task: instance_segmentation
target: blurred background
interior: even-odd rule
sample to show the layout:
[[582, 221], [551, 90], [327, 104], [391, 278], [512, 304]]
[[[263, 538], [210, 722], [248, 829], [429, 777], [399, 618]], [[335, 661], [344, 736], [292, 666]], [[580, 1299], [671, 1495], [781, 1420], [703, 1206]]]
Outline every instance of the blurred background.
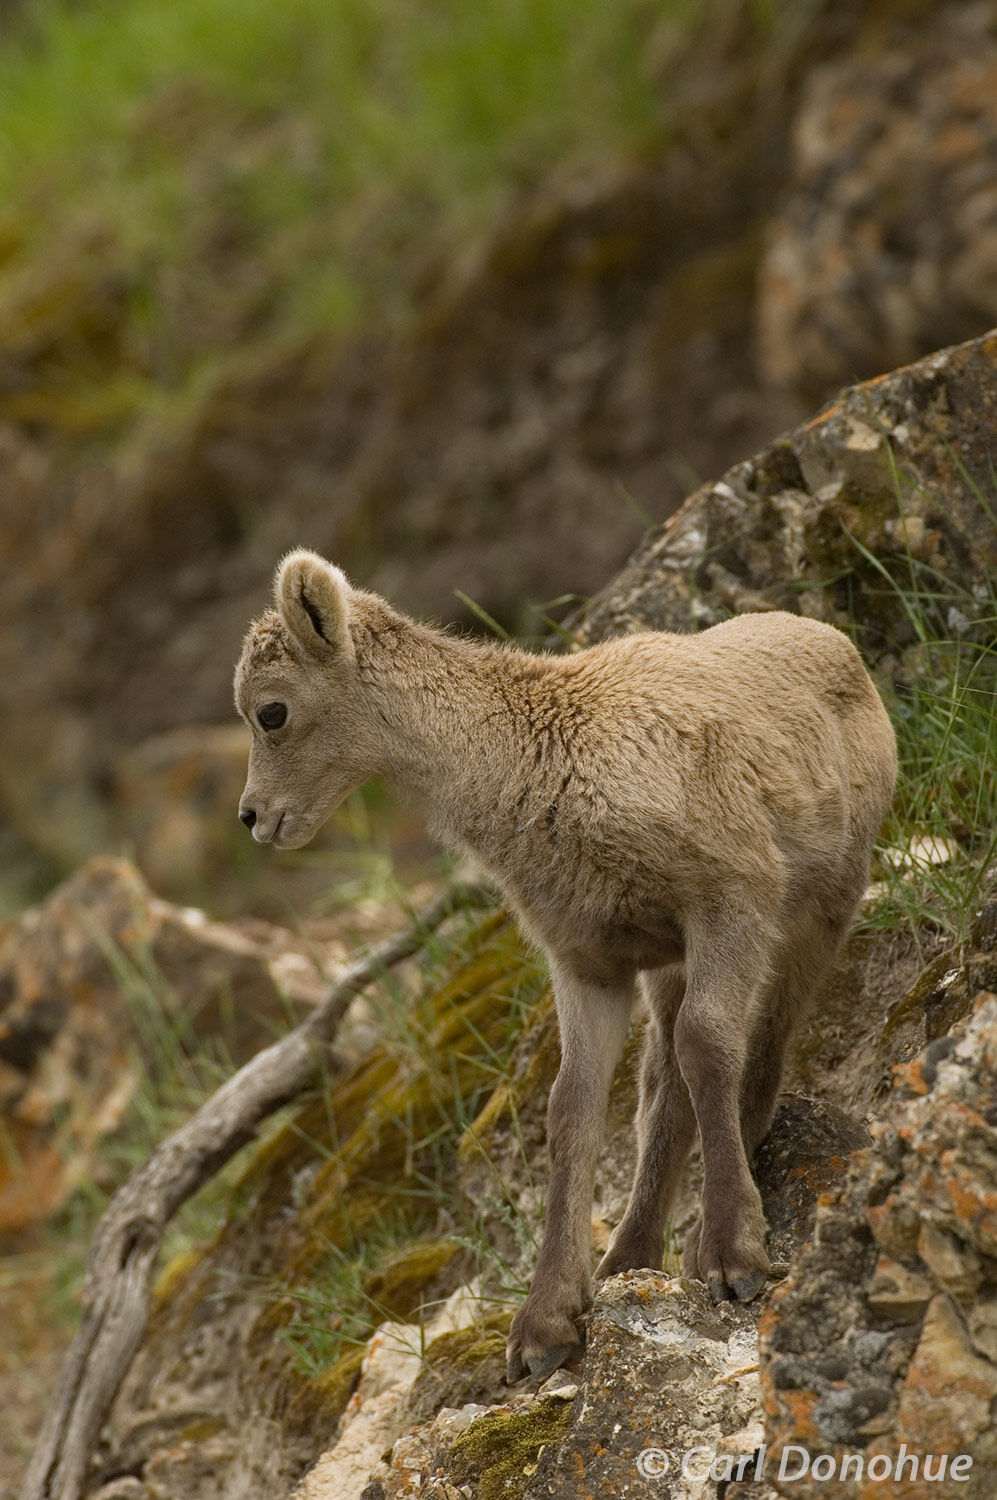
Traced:
[[234, 818], [247, 746], [231, 711], [230, 673], [247, 620], [265, 606], [275, 559], [295, 543], [317, 548], [412, 612], [535, 638], [613, 573], [648, 524], [846, 384], [997, 324], [997, 6], [980, 0], [390, 0], [21, 0], [0, 14], [0, 913], [17, 911], [99, 849], [130, 853], [161, 893], [226, 914], [309, 909], [358, 849], [420, 863], [429, 853], [405, 822], [382, 835], [382, 794], [354, 801], [318, 852], [266, 862]]

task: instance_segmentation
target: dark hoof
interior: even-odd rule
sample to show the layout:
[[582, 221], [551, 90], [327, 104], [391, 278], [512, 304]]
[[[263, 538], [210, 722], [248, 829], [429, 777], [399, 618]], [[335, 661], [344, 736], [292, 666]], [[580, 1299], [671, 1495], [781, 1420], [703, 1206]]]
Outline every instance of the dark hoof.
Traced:
[[[562, 1319], [559, 1330], [519, 1327], [514, 1322], [506, 1348], [506, 1382], [513, 1385], [528, 1375], [535, 1379], [542, 1379], [583, 1351], [585, 1344], [584, 1328], [578, 1331], [569, 1319]], [[569, 1332], [576, 1335], [568, 1340], [565, 1336]]]
[[579, 1341], [552, 1347], [537, 1354], [525, 1357], [517, 1347], [507, 1350], [506, 1383], [511, 1385], [517, 1383], [528, 1375], [535, 1379], [544, 1379], [574, 1356], [579, 1353], [583, 1346]]
[[728, 1278], [720, 1272], [715, 1272], [708, 1277], [707, 1284], [711, 1298], [716, 1303], [727, 1300], [750, 1301], [759, 1293], [767, 1278], [767, 1268], [756, 1268]]
[[735, 1297], [742, 1302], [750, 1301], [756, 1296], [766, 1281], [766, 1271], [759, 1269], [733, 1279], [731, 1286]]
[[580, 1347], [578, 1343], [572, 1343], [553, 1347], [542, 1354], [529, 1359], [530, 1374], [537, 1379], [544, 1379], [567, 1361]]

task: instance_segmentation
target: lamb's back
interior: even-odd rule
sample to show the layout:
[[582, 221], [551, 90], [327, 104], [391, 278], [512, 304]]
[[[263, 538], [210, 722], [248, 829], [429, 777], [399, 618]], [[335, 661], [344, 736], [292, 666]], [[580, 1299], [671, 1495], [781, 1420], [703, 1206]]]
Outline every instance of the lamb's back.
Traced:
[[777, 611], [738, 616], [693, 636], [646, 631], [594, 647], [590, 669], [602, 683], [603, 711], [590, 721], [609, 777], [615, 766], [630, 773], [643, 768], [648, 810], [656, 803], [656, 770], [672, 811], [680, 791], [687, 828], [722, 820], [730, 836], [741, 823], [745, 832], [806, 827], [812, 837], [829, 838], [835, 825], [843, 838], [849, 828], [878, 826], [891, 797], [896, 768], [895, 738], [885, 709], [856, 648], [840, 629], [808, 618]]

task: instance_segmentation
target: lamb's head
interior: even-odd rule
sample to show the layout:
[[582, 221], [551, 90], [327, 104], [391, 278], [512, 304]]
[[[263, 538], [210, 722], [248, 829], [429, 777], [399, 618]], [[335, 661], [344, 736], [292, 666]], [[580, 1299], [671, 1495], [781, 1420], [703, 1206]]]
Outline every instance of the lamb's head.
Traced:
[[363, 691], [349, 624], [353, 591], [342, 572], [314, 553], [298, 549], [287, 556], [278, 567], [274, 583], [275, 606], [254, 623], [247, 634], [235, 674], [235, 704], [253, 733], [247, 781], [238, 814], [258, 842], [270, 842], [286, 850], [305, 845], [344, 797], [379, 769], [369, 716], [364, 712]]

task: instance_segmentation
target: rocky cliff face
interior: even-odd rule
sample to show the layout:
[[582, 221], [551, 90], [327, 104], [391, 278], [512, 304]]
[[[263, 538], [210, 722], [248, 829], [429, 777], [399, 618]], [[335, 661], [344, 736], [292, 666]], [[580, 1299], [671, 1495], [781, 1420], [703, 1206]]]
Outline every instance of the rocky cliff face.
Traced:
[[[991, 1494], [997, 1470], [991, 1415], [997, 1388], [994, 1336], [994, 905], [986, 905], [958, 948], [916, 925], [857, 934], [796, 1048], [777, 1120], [755, 1163], [781, 1274], [751, 1307], [713, 1308], [697, 1285], [671, 1276], [676, 1264], [607, 1281], [590, 1315], [585, 1359], [541, 1386], [504, 1387], [501, 1356], [511, 1308], [531, 1267], [545, 1188], [544, 1104], [557, 1064], [557, 1035], [544, 978], [501, 913], [464, 928], [428, 953], [377, 1016], [376, 1041], [359, 1057], [334, 1064], [327, 1088], [301, 1104], [246, 1161], [230, 1213], [216, 1238], [165, 1267], [148, 1333], [118, 1398], [90, 1479], [92, 1500], [172, 1500], [294, 1495], [296, 1500], [581, 1496], [862, 1496], [881, 1493], [878, 1460], [896, 1461], [903, 1441], [920, 1462], [891, 1488], [894, 1495]], [[949, 628], [988, 643], [994, 628], [979, 588], [994, 572], [990, 445], [997, 394], [997, 339], [991, 335], [850, 390], [827, 411], [696, 493], [637, 553], [576, 624], [584, 636], [648, 625], [693, 628], [732, 610], [789, 606], [854, 626], [883, 675], [900, 692], [922, 646], [894, 583], [922, 567], [965, 605]], [[593, 1225], [595, 1247], [619, 1216], [631, 1164], [636, 1036], [618, 1071]], [[970, 1457], [967, 1471], [925, 1480], [924, 1456]], [[675, 1214], [679, 1238], [694, 1209], [695, 1162]], [[11, 994], [14, 1020], [31, 1012]]]
[[[992, 1418], [997, 1392], [997, 1117], [994, 1095], [997, 1000], [988, 988], [978, 994], [970, 1017], [893, 1075], [893, 1095], [873, 1125], [874, 1145], [853, 1156], [845, 1182], [821, 1201], [813, 1238], [773, 1296], [761, 1319], [762, 1376], [771, 1466], [789, 1476], [800, 1466], [796, 1454], [782, 1463], [787, 1449], [824, 1455], [824, 1485], [811, 1483], [810, 1493], [865, 1497], [888, 1475], [894, 1479], [902, 1444], [913, 1459], [900, 1467], [904, 1496], [935, 1494], [943, 1478], [969, 1497], [991, 1495], [997, 1470], [997, 1436]], [[850, 1452], [860, 1458], [842, 1470], [842, 1458]]]
[[125, 251], [77, 234], [12, 282], [0, 337], [0, 705], [9, 751], [0, 767], [7, 862], [26, 857], [25, 879], [65, 868], [120, 835], [144, 840], [128, 795], [119, 795], [122, 753], [163, 730], [223, 721], [229, 713], [229, 667], [247, 617], [261, 605], [276, 554], [293, 544], [314, 545], [413, 610], [456, 617], [455, 587], [508, 620], [529, 600], [595, 591], [639, 538], [641, 513], [662, 519], [696, 481], [759, 447], [839, 386], [997, 322], [991, 194], [996, 26], [992, 4], [822, 0], [802, 14], [787, 6], [770, 32], [749, 21], [750, 6], [722, 6], [677, 56], [659, 35], [647, 63], [658, 79], [666, 124], [657, 154], [576, 180], [555, 180], [509, 208], [478, 245], [411, 270], [414, 314], [404, 330], [324, 339], [230, 372], [164, 429], [149, 421], [129, 428], [84, 385], [80, 398], [66, 395], [58, 371], [108, 371], [118, 360], [129, 285]]

